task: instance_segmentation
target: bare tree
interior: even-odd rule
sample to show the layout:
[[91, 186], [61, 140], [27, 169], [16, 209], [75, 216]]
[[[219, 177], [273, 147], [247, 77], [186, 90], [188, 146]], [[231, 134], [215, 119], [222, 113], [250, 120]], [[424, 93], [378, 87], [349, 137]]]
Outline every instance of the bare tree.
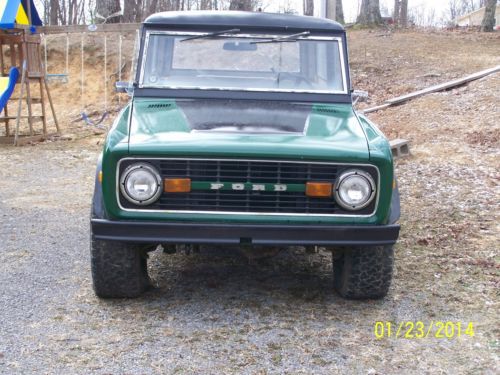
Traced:
[[101, 22], [110, 23], [119, 23], [120, 21], [121, 15], [119, 14], [121, 10], [120, 0], [96, 0], [96, 16]]
[[148, 15], [152, 14], [158, 11], [158, 5], [159, 1], [157, 0], [149, 0], [149, 4], [148, 2], [147, 7], [145, 10], [146, 11]]
[[69, 0], [68, 13], [68, 18], [67, 20], [68, 24], [73, 24], [74, 18], [75, 8], [77, 4], [76, 1], [72, 0]]
[[399, 15], [398, 24], [403, 27], [406, 28], [408, 24], [408, 0], [401, 0], [401, 5]]
[[494, 30], [495, 22], [496, 24], [495, 17], [496, 10], [497, 4], [497, 0], [487, 0], [485, 11], [481, 26], [481, 31], [486, 32], [491, 32]]
[[466, 14], [476, 10], [476, 4], [474, 0], [463, 0], [461, 1], [462, 5], [462, 14]]
[[474, 0], [448, 0], [448, 10], [449, 20], [453, 23], [455, 23], [457, 18], [463, 15], [471, 12], [483, 6], [485, 0], [481, 0], [478, 2]]
[[337, 0], [326, 0], [326, 18], [334, 20], [336, 19], [336, 6]]
[[380, 13], [380, 9], [379, 0], [362, 0], [360, 12], [357, 19], [356, 23], [363, 25], [378, 25], [382, 23], [382, 18]]
[[448, 5], [450, 20], [452, 21], [456, 20], [457, 17], [461, 15], [461, 13], [460, 0], [448, 0]]
[[[155, 12], [156, 8], [157, 0], [150, 1], [149, 4], [144, 4], [142, 0], [124, 0], [123, 3], [124, 6], [122, 20], [124, 22], [142, 22], [143, 10], [150, 14]], [[151, 6], [154, 1], [153, 9], [149, 12]], [[146, 5], [148, 5], [148, 8], [144, 9]]]
[[209, 10], [213, 9], [212, 6], [213, 8], [212, 0], [200, 0], [200, 10]]
[[43, 23], [43, 24], [48, 25], [49, 23], [50, 5], [50, 0], [42, 0], [43, 10], [44, 10], [42, 19]]
[[59, 7], [59, 0], [50, 0], [50, 8], [49, 12], [50, 16], [49, 17], [50, 25], [58, 25], [59, 13], [60, 12]]
[[336, 5], [336, 18], [335, 16], [336, 21], [342, 24], [346, 24], [345, 23], [342, 0], [337, 0]]
[[394, 24], [403, 27], [407, 27], [408, 21], [408, 0], [395, 0], [394, 3], [394, 7], [393, 18]]
[[393, 19], [395, 24], [397, 24], [399, 19], [401, 4], [401, 0], [395, 0], [394, 3]]
[[313, 16], [314, 14], [314, 0], [303, 0], [303, 14], [309, 16]]
[[248, 11], [252, 11], [254, 8], [254, 1], [250, 0], [231, 0], [229, 9], [232, 10]]

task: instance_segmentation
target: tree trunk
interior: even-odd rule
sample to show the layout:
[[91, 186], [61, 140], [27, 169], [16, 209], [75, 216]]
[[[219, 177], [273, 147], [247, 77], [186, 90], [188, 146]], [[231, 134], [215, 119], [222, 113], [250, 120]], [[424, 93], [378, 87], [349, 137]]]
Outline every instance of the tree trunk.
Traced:
[[96, 0], [96, 15], [99, 15], [105, 19], [98, 17], [98, 18], [101, 23], [120, 23], [120, 15], [113, 15], [121, 11], [120, 0]]
[[146, 2], [145, 5], [144, 10], [142, 15], [142, 19], [135, 22], [140, 22], [147, 17], [152, 14], [156, 13], [158, 10], [158, 0], [150, 0], [147, 4], [147, 8], [146, 6]]
[[42, 0], [43, 8], [44, 9], [43, 14], [43, 18], [42, 18], [44, 26], [45, 25], [49, 25], [50, 4], [50, 1], [48, 0]]
[[313, 16], [314, 14], [314, 0], [303, 0], [303, 14], [309, 16]]
[[497, 0], [487, 0], [485, 11], [481, 26], [481, 31], [486, 32], [491, 32], [494, 30], [495, 24], [496, 23], [495, 16], [497, 4]]
[[248, 11], [252, 11], [254, 5], [252, 0], [231, 0], [229, 9], [231, 10]]
[[326, 0], [327, 7], [326, 10], [326, 18], [333, 20], [337, 19], [336, 18], [336, 3], [342, 0]]
[[79, 15], [80, 11], [80, 7], [84, 5], [83, 4], [79, 4], [79, 2], [75, 0], [74, 0], [73, 5], [74, 3], [74, 12], [73, 17], [72, 24], [77, 25], [78, 23]]
[[401, 0], [401, 6], [400, 11], [399, 18], [398, 22], [401, 27], [406, 28], [408, 25], [408, 0]]
[[67, 5], [65, 1], [61, 1], [59, 5], [59, 20], [61, 25], [67, 25], [66, 14], [67, 14], [66, 10], [66, 5]]
[[59, 4], [59, 1], [57, 0], [50, 0], [50, 18], [49, 16], [50, 21], [50, 25], [58, 25]]
[[362, 0], [360, 13], [358, 16], [356, 23], [363, 25], [380, 25], [382, 22], [380, 11], [379, 0]]
[[200, 3], [200, 10], [211, 10], [212, 8], [212, 0], [201, 0]]
[[69, 0], [68, 9], [68, 24], [71, 25], [73, 20], [74, 8], [74, 1], [70, 0]]
[[[124, 4], [123, 16], [122, 17], [123, 22], [141, 22], [144, 14], [146, 16], [150, 14], [155, 12], [157, 0], [152, 0], [145, 9], [143, 6], [143, 0], [124, 0], [123, 4]], [[153, 5], [154, 9], [152, 11], [151, 8]]]
[[78, 1], [76, 0], [68, 0], [68, 17], [67, 21], [68, 25], [71, 25], [78, 24], [78, 20], [79, 8], [80, 6]]
[[342, 24], [346, 24], [345, 23], [342, 0], [337, 0], [336, 5], [336, 21]]
[[398, 26], [400, 14], [400, 5], [401, 7], [400, 1], [402, 0], [395, 0], [394, 3], [393, 20], [394, 24]]

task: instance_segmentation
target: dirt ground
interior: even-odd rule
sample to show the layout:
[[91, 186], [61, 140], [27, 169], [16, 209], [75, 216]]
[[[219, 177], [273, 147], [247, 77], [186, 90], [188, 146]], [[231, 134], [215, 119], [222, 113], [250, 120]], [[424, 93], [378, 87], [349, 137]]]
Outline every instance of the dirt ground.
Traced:
[[[71, 134], [72, 141], [54, 141], [18, 148], [0, 145], [0, 373], [204, 373], [245, 373], [249, 374], [294, 373], [357, 373], [361, 374], [444, 373], [496, 374], [499, 367], [499, 317], [500, 108], [500, 73], [458, 88], [422, 97], [407, 104], [368, 115], [391, 138], [410, 139], [412, 156], [395, 162], [402, 198], [401, 237], [396, 247], [395, 274], [389, 295], [381, 301], [345, 301], [332, 291], [331, 259], [325, 250], [310, 256], [298, 247], [265, 262], [252, 264], [232, 249], [207, 249], [195, 255], [153, 253], [148, 266], [157, 287], [137, 300], [105, 301], [96, 298], [91, 288], [88, 243], [88, 219], [95, 164], [104, 137], [79, 121], [78, 84], [54, 84], [53, 89], [65, 134]], [[355, 88], [370, 91], [370, 102], [360, 104], [360, 108], [381, 103], [385, 99], [500, 64], [500, 36], [457, 32], [419, 32], [353, 31], [349, 33], [351, 63]], [[374, 325], [378, 321], [397, 323], [411, 321], [473, 323], [474, 335], [449, 338], [375, 338]], [[94, 82], [102, 74], [98, 69], [88, 72]], [[100, 113], [102, 104], [93, 98], [92, 108]]]

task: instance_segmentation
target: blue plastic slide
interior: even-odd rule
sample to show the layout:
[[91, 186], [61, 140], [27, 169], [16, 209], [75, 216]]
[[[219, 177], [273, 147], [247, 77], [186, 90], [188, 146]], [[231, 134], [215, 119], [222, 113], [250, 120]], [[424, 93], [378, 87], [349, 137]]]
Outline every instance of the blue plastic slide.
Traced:
[[15, 67], [11, 67], [9, 73], [9, 77], [0, 77], [0, 111], [2, 111], [10, 98], [13, 92], [19, 76], [19, 70]]

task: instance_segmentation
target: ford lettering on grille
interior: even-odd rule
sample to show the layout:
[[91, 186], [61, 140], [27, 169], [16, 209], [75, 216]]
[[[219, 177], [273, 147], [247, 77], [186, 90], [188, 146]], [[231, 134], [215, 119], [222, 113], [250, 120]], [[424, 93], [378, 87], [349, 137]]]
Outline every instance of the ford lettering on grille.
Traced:
[[287, 185], [281, 184], [263, 184], [241, 183], [210, 183], [210, 190], [233, 190], [240, 191], [244, 190], [259, 191], [273, 191], [277, 192], [282, 191], [287, 191]]

